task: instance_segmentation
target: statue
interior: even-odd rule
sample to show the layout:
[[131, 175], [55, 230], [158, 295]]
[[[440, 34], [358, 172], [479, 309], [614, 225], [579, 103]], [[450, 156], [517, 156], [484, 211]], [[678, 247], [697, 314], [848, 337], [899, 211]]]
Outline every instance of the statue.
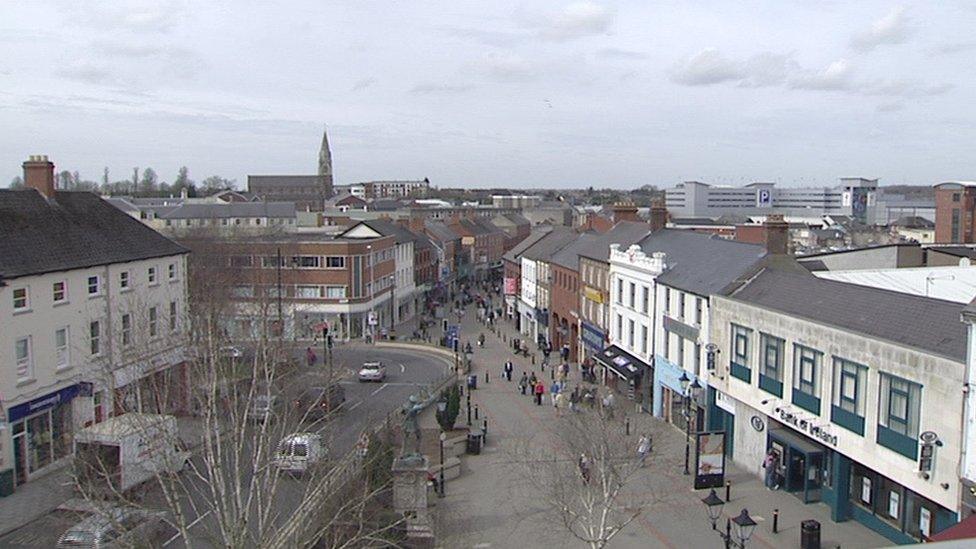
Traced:
[[426, 407], [415, 395], [411, 395], [408, 402], [404, 408], [403, 437], [403, 445], [400, 459], [409, 461], [422, 459], [420, 452], [420, 441], [421, 433], [417, 417], [422, 410]]

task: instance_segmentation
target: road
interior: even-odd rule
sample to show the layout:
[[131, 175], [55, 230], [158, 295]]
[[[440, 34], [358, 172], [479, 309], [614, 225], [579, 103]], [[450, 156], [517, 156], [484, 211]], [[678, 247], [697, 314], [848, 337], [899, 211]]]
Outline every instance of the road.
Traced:
[[[416, 393], [421, 386], [436, 383], [453, 364], [438, 355], [395, 349], [385, 349], [359, 344], [348, 344], [335, 347], [333, 357], [334, 375], [344, 387], [346, 396], [344, 410], [337, 419], [319, 428], [329, 445], [329, 454], [335, 456], [344, 454], [353, 448], [361, 432], [373, 422], [378, 421], [405, 403], [410, 395]], [[0, 538], [0, 548], [53, 547], [61, 533], [76, 521], [76, 515], [63, 511], [55, 511]], [[304, 481], [299, 478], [286, 478], [281, 486], [279, 511], [284, 518], [301, 498], [305, 488]], [[365, 360], [382, 360], [387, 366], [387, 379], [380, 383], [361, 383], [356, 380], [356, 372]], [[213, 528], [212, 517], [207, 515], [204, 504], [200, 516], [189, 518], [190, 522], [197, 521], [190, 531], [201, 536], [194, 540], [193, 547], [206, 547], [210, 545], [203, 538], [207, 530]], [[308, 376], [326, 378], [320, 356], [317, 364], [302, 374], [303, 383], [307, 383]], [[169, 547], [179, 547], [182, 543], [175, 541]]]

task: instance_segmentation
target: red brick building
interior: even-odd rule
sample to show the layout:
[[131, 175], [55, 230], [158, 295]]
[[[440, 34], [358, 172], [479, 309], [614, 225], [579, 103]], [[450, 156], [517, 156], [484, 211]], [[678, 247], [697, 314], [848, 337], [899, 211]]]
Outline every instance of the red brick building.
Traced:
[[935, 185], [936, 218], [935, 223], [935, 243], [971, 243], [976, 242], [976, 182], [954, 181]]

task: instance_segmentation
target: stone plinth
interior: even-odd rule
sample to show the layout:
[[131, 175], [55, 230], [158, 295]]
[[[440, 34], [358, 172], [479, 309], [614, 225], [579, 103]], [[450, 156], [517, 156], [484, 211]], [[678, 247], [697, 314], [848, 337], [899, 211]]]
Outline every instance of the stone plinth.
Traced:
[[423, 545], [428, 541], [433, 541], [433, 536], [430, 517], [428, 513], [428, 459], [424, 456], [418, 456], [407, 458], [401, 457], [395, 459], [392, 467], [393, 479], [393, 498], [394, 510], [405, 517], [407, 536], [417, 545]]

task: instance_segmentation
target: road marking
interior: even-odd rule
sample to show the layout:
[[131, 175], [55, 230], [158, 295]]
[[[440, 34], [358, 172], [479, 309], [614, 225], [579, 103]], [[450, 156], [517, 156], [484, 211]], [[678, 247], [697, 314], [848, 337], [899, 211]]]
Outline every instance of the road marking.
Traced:
[[405, 371], [405, 365], [402, 363], [399, 364], [401, 373], [404, 373]]
[[[187, 531], [190, 529], [214, 511], [211, 509], [187, 525], [186, 529]], [[179, 532], [168, 540], [163, 543], [163, 547], [166, 547], [182, 535]]]
[[361, 399], [351, 406], [347, 408], [347, 411], [351, 411], [353, 410], [361, 404], [362, 404], [363, 401]]
[[372, 392], [371, 392], [370, 396], [374, 396], [382, 390], [387, 387], [387, 385], [389, 384], [385, 383], [382, 385], [377, 389]]

